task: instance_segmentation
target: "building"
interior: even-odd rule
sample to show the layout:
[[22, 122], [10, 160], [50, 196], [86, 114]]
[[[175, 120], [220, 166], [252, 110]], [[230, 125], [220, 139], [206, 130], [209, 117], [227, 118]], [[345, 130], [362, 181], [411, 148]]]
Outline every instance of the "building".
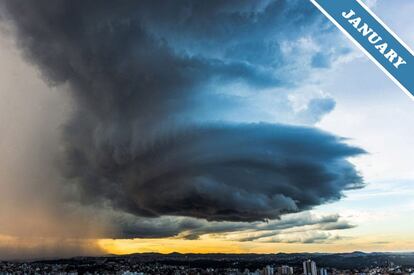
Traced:
[[304, 262], [303, 263], [303, 274], [306, 275], [319, 275], [317, 274], [317, 270], [316, 263], [314, 261], [308, 260]]
[[268, 265], [268, 267], [267, 265], [264, 269], [264, 275], [274, 275], [274, 271], [273, 267], [272, 267]]
[[319, 273], [319, 275], [328, 275], [327, 269], [325, 268], [320, 268]]
[[278, 270], [278, 275], [293, 275], [293, 267], [287, 266], [288, 265], [284, 265], [280, 267], [278, 267], [277, 272]]

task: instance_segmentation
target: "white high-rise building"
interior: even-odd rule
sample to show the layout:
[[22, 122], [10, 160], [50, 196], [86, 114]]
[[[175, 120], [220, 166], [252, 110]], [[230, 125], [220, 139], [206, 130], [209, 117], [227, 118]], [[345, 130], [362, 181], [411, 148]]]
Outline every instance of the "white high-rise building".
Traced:
[[303, 263], [303, 270], [304, 275], [319, 275], [317, 274], [317, 270], [316, 263], [314, 261], [308, 260], [304, 262]]
[[320, 268], [319, 273], [319, 275], [328, 275], [327, 269], [325, 268]]
[[279, 266], [277, 270], [279, 275], [293, 275], [293, 267], [287, 266], [288, 265], [284, 265], [280, 267]]
[[273, 267], [269, 266], [266, 266], [264, 269], [264, 275], [274, 275], [274, 271]]

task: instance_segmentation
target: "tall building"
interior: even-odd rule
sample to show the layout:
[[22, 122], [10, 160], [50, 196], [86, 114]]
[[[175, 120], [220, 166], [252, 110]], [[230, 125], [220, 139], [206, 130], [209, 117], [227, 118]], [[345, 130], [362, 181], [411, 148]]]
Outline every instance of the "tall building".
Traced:
[[308, 260], [304, 262], [303, 263], [303, 270], [304, 275], [319, 275], [317, 274], [317, 270], [316, 263], [314, 261]]
[[328, 275], [327, 269], [325, 268], [320, 268], [319, 273], [319, 275]]
[[268, 267], [267, 265], [264, 269], [264, 275], [274, 275], [274, 271], [273, 267], [272, 267], [268, 265]]
[[277, 272], [278, 270], [278, 275], [293, 275], [293, 267], [287, 266], [288, 265], [284, 265], [280, 267], [278, 267]]

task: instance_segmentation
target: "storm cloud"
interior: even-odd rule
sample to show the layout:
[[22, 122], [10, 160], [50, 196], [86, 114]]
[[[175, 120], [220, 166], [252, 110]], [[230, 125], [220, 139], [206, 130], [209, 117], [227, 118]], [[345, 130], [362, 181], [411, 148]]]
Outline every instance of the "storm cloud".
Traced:
[[102, 144], [98, 151], [100, 155], [98, 166], [95, 159], [97, 148], [86, 148], [71, 152], [69, 169], [74, 181], [82, 186], [88, 200], [104, 198], [111, 200], [116, 207], [139, 216], [154, 217], [165, 215], [187, 216], [212, 220], [243, 221], [253, 221], [278, 218], [281, 214], [300, 211], [340, 198], [343, 190], [360, 187], [361, 182], [352, 165], [343, 159], [363, 152], [359, 149], [350, 147], [340, 142], [331, 135], [308, 128], [268, 124], [218, 125], [214, 124], [176, 130], [164, 135], [160, 134], [148, 144], [138, 145], [133, 149], [115, 148], [108, 144]]
[[[295, 87], [305, 80], [314, 56], [306, 50], [299, 56], [289, 54], [306, 34], [323, 43], [325, 34], [329, 36], [329, 28], [321, 28], [320, 18], [309, 3], [301, 1], [192, 1], [53, 1], [28, 2], [15, 0], [0, 3], [3, 19], [14, 26], [18, 44], [27, 60], [37, 66], [48, 83], [55, 86], [66, 85], [74, 104], [74, 110], [63, 131], [60, 146], [60, 168], [67, 184], [73, 185], [79, 194], [77, 200], [84, 205], [102, 205], [138, 219], [137, 231], [144, 229], [148, 234], [137, 234], [131, 226], [134, 222], [124, 223], [126, 236], [162, 237], [197, 228], [197, 221], [182, 221], [171, 234], [153, 229], [151, 219], [167, 216], [187, 217], [217, 222], [255, 222], [281, 218], [282, 214], [300, 212], [341, 198], [345, 190], [363, 187], [363, 181], [347, 158], [364, 153], [362, 149], [347, 145], [343, 139], [310, 127], [289, 126], [275, 123], [246, 123], [215, 115], [237, 110], [233, 105], [242, 95], [234, 86], [257, 94], [266, 89]], [[326, 98], [312, 100], [306, 110], [306, 118], [314, 122], [333, 109], [336, 102]]]

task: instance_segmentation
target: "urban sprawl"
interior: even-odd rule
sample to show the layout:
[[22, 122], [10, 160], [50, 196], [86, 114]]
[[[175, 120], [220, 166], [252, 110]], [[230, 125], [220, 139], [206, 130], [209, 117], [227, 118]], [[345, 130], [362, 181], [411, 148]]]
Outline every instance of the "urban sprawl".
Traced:
[[137, 261], [133, 258], [105, 258], [101, 259], [97, 258], [93, 260], [85, 258], [86, 259], [74, 260], [20, 262], [6, 261], [0, 262], [0, 274], [63, 274], [67, 275], [88, 274], [109, 274], [132, 275], [168, 274], [175, 275], [219, 274], [234, 275], [321, 275], [349, 274], [362, 275], [387, 274], [405, 274], [414, 275], [414, 268], [398, 266], [391, 262], [381, 266], [373, 266], [360, 269], [341, 269], [329, 267], [319, 267], [315, 261], [307, 260], [300, 266], [278, 265], [268, 264], [262, 267], [251, 267], [259, 263], [250, 263], [250, 267], [239, 268], [244, 265], [237, 261], [232, 263], [226, 267], [220, 267], [218, 263], [213, 267], [201, 267], [204, 263], [195, 264], [191, 262], [184, 262], [180, 264], [173, 264], [153, 262], [143, 262]]

